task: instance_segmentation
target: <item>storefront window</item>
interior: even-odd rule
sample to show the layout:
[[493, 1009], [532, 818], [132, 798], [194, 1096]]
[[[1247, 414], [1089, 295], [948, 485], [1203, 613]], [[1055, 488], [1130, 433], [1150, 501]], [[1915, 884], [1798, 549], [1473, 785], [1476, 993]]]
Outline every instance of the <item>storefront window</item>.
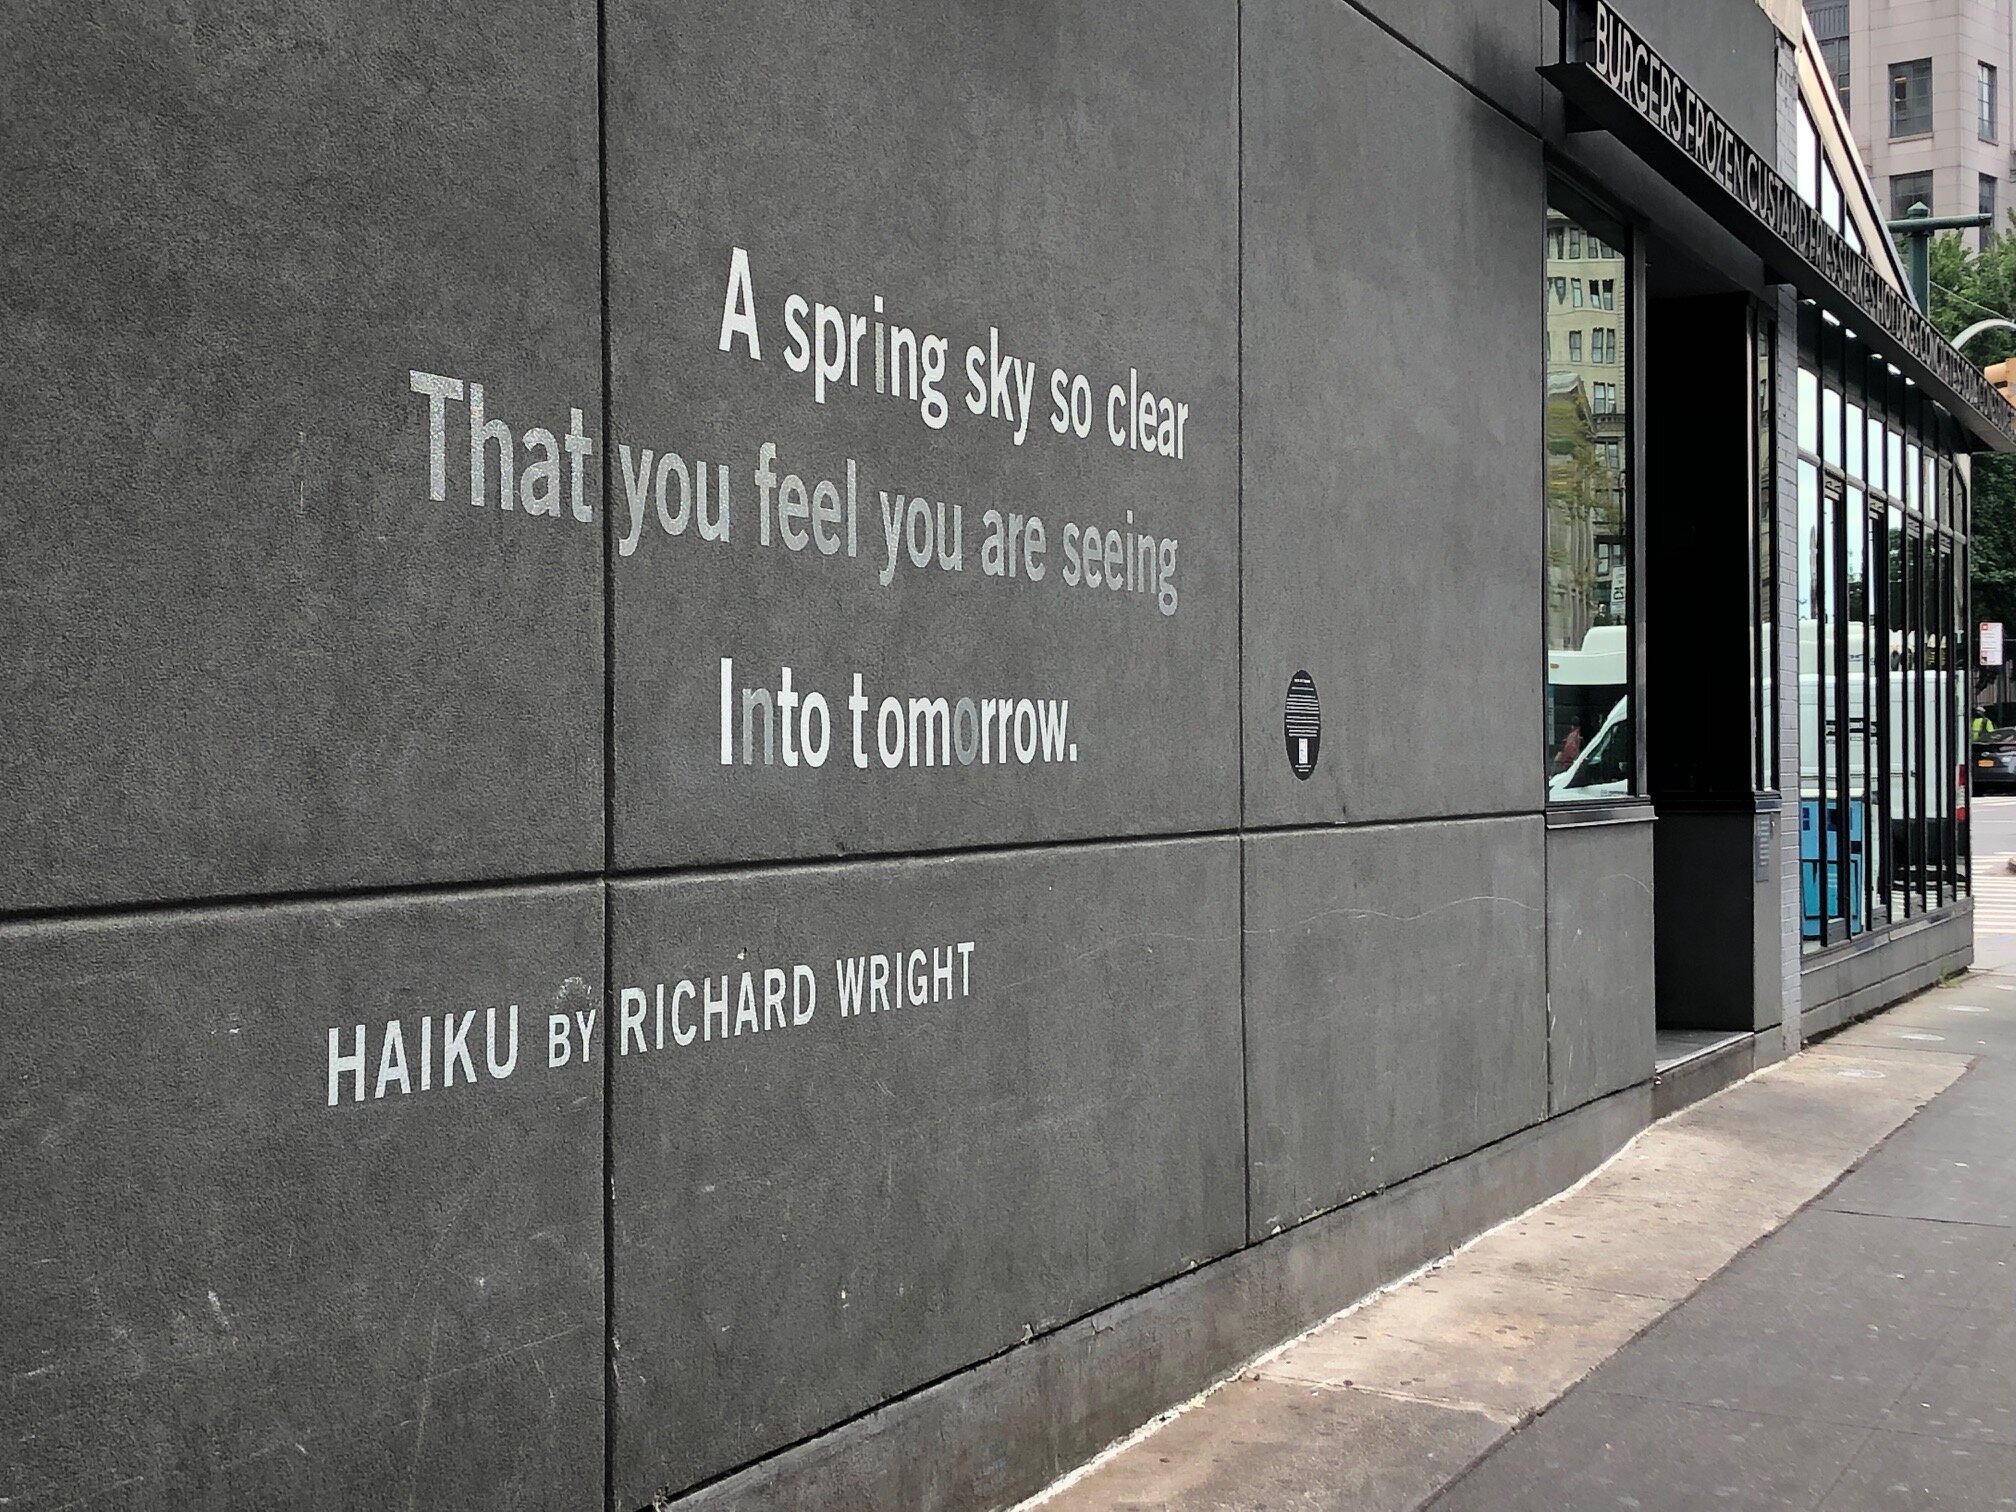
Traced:
[[1865, 350], [1852, 334], [1807, 305], [1801, 312], [1797, 426], [1799, 812], [1803, 944], [1810, 951], [1852, 939], [1871, 928], [1951, 904], [1964, 889], [1963, 839], [1959, 824], [1962, 680], [1964, 542], [1958, 476], [1948, 459], [1958, 438], [1951, 421], [1887, 363]]
[[1586, 355], [1581, 331], [1551, 303], [1543, 303], [1549, 358], [1545, 412], [1546, 708], [1544, 757], [1548, 796], [1552, 802], [1618, 800], [1639, 791], [1638, 742], [1633, 702], [1633, 616], [1635, 611], [1630, 476], [1630, 372], [1628, 235], [1623, 227], [1565, 196], [1549, 210], [1546, 243], [1551, 284], [1562, 248], [1587, 249], [1581, 265], [1602, 309], [1623, 311], [1617, 327], [1594, 328]]

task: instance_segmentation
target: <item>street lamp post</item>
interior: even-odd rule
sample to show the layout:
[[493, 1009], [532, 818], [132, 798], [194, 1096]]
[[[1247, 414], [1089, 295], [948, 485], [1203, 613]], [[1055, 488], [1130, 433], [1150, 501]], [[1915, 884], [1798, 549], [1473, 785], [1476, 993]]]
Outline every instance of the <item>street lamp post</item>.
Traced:
[[1962, 348], [1975, 337], [1991, 329], [2007, 329], [2016, 332], [2016, 321], [1995, 317], [1989, 317], [1974, 323], [1953, 338], [1952, 345], [1957, 349]]
[[1911, 292], [1922, 313], [1929, 313], [1929, 253], [1932, 234], [1939, 231], [1975, 228], [1989, 225], [1994, 217], [1989, 215], [1933, 217], [1925, 204], [1918, 202], [1910, 206], [1904, 219], [1886, 222], [1887, 229], [1904, 244], [1907, 278]]

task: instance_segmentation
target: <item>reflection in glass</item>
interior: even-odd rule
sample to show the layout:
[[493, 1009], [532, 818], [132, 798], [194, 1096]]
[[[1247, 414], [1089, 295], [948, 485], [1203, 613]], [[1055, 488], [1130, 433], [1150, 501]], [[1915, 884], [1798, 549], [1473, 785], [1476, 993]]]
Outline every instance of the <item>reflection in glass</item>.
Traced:
[[1800, 852], [1803, 949], [1817, 951], [1953, 902], [1965, 890], [1966, 838], [1956, 816], [1965, 780], [1968, 681], [1965, 584], [1964, 491], [1949, 454], [1951, 423], [1889, 364], [1863, 347], [1854, 335], [1807, 304], [1800, 312], [1793, 598], [1797, 612]]
[[1906, 693], [1906, 542], [1903, 511], [1894, 504], [1887, 508], [1886, 549], [1888, 579], [1885, 605], [1886, 674], [1888, 723], [1885, 732], [1885, 765], [1887, 789], [1886, 832], [1893, 840], [1889, 874], [1892, 919], [1902, 920], [1910, 913], [1907, 889], [1908, 859], [1909, 797], [1904, 775], [1913, 726], [1911, 702]]
[[1948, 905], [1955, 900], [1954, 869], [1957, 852], [1956, 826], [1949, 822], [1956, 810], [1955, 785], [1961, 760], [1956, 713], [1956, 693], [1962, 667], [1956, 656], [1956, 642], [1952, 634], [1954, 594], [1953, 556], [1949, 541], [1942, 536], [1937, 542], [1936, 567], [1933, 574], [1938, 631], [1935, 653], [1934, 691], [1932, 705], [1937, 731], [1932, 771], [1936, 779], [1932, 831], [1936, 847], [1936, 872], [1939, 903]]
[[1846, 507], [1842, 514], [1845, 555], [1846, 592], [1842, 612], [1842, 652], [1846, 678], [1846, 760], [1837, 800], [1846, 810], [1836, 821], [1845, 824], [1850, 868], [1846, 915], [1850, 935], [1867, 929], [1866, 889], [1861, 884], [1867, 862], [1870, 801], [1868, 747], [1870, 728], [1868, 695], [1869, 595], [1866, 577], [1867, 509], [1864, 492], [1851, 486], [1846, 492]]
[[[1815, 463], [1802, 458], [1797, 467], [1797, 543], [1796, 593], [1799, 690], [1797, 705], [1800, 757], [1799, 815], [1802, 865], [1802, 892], [1807, 898], [1808, 927], [1801, 932], [1803, 949], [1816, 949], [1820, 946], [1819, 913], [1820, 792], [1825, 756], [1822, 728], [1820, 621], [1824, 557], [1820, 526], [1820, 473]], [[1817, 384], [1809, 389], [1803, 370], [1800, 385], [1802, 431], [1807, 411], [1804, 399], [1811, 394], [1817, 412]]]
[[[1545, 767], [1549, 801], [1612, 799], [1631, 795], [1637, 781], [1637, 749], [1630, 693], [1632, 585], [1629, 486], [1630, 362], [1626, 234], [1621, 226], [1587, 223], [1587, 217], [1549, 209], [1546, 242], [1548, 265], [1543, 300], [1548, 360], [1545, 406], [1546, 717]], [[1560, 272], [1555, 263], [1563, 246], [1588, 250], [1577, 270], [1602, 289], [1601, 307], [1621, 310], [1615, 328], [1604, 327], [1585, 352], [1573, 313], [1561, 311], [1550, 296]]]
[[1911, 890], [1911, 912], [1925, 912], [1925, 668], [1925, 638], [1925, 540], [1914, 526], [1907, 526], [1903, 548], [1903, 607], [1907, 627], [1903, 641], [1903, 699], [1911, 711], [1911, 738], [1903, 750], [1903, 799], [1905, 803], [1905, 869]]

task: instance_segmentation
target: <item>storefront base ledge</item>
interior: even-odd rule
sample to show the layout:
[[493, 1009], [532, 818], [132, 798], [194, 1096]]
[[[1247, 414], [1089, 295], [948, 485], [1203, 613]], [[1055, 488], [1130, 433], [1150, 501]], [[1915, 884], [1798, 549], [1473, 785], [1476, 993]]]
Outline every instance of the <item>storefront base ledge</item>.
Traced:
[[1257, 1356], [1383, 1286], [1567, 1188], [1606, 1160], [1652, 1121], [1654, 1092], [1649, 1081], [1599, 1099], [1395, 1186], [1324, 1214], [976, 1365], [691, 1493], [653, 1505], [686, 1512], [817, 1507], [964, 1512], [1013, 1504]]
[[[1741, 1036], [1702, 1055], [1695, 1056], [1656, 1076], [1652, 1087], [1653, 1119], [1661, 1119], [1704, 1099], [1745, 1078], [1782, 1055], [1782, 1035], [1776, 1025], [1766, 1030]], [[1773, 1056], [1773, 1046], [1780, 1048], [1780, 1054]]]
[[1973, 958], [1973, 909], [1970, 901], [1946, 915], [1888, 933], [1871, 949], [1835, 959], [1824, 959], [1802, 969], [1801, 1038], [1810, 1041], [1870, 1015], [1969, 966]]

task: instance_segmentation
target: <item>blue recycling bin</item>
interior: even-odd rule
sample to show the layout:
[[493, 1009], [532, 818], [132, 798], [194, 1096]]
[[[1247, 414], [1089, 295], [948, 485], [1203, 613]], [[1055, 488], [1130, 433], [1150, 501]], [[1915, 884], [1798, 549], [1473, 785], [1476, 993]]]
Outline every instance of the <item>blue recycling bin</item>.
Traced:
[[[1863, 870], [1866, 851], [1866, 799], [1848, 799], [1848, 854], [1843, 862], [1838, 814], [1842, 805], [1834, 801], [1823, 804], [1819, 798], [1802, 797], [1800, 804], [1800, 864], [1803, 938], [1819, 940], [1823, 916], [1847, 916], [1850, 934], [1860, 933], [1867, 925], [1860, 911], [1864, 894]], [[1844, 880], [1849, 890], [1844, 900], [1841, 890]]]

